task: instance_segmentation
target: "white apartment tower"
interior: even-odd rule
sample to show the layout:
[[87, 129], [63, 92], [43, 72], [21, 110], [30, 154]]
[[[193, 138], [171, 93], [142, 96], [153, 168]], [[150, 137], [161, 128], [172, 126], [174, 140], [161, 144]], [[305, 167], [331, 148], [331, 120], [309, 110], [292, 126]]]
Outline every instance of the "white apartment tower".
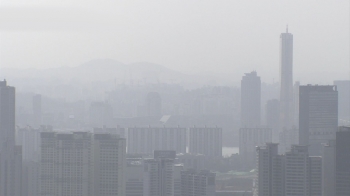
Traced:
[[176, 127], [135, 127], [133, 128], [128, 128], [128, 153], [143, 154], [153, 154], [154, 150], [174, 150], [178, 153], [186, 153], [186, 128]]
[[222, 128], [214, 127], [191, 127], [189, 130], [189, 153], [194, 154], [202, 154], [207, 156], [220, 157], [222, 156]]

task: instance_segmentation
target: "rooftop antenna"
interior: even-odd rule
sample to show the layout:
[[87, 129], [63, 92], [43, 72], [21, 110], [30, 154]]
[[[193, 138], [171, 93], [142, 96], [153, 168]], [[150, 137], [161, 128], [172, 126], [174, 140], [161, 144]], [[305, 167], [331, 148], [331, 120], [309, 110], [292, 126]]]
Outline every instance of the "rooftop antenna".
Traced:
[[287, 23], [286, 32], [287, 34], [288, 32], [288, 25]]

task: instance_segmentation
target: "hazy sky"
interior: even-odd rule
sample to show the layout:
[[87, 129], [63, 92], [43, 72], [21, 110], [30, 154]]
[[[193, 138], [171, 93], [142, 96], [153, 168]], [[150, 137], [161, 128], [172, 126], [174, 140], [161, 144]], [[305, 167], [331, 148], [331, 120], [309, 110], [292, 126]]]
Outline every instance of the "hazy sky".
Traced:
[[36, 68], [45, 68], [63, 66], [75, 66], [96, 58], [111, 58], [126, 63], [144, 61], [161, 64], [169, 68], [187, 73], [207, 72], [214, 73], [232, 73], [233, 77], [240, 76], [255, 69], [265, 82], [277, 81], [279, 70], [279, 34], [285, 31], [287, 23], [290, 31], [294, 36], [294, 57], [295, 79], [304, 82], [316, 81], [307, 77], [309, 75], [313, 78], [317, 77], [326, 83], [335, 79], [349, 79], [349, 0], [226, 0], [175, 0], [171, 1], [135, 0], [41, 0], [2, 0], [0, 10], [0, 27], [2, 31], [0, 40], [1, 56], [1, 67]]

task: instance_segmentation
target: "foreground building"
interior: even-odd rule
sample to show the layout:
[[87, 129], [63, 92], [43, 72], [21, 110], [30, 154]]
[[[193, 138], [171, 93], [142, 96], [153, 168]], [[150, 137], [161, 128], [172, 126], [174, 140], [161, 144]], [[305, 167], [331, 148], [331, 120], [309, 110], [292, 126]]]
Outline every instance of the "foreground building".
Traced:
[[181, 174], [181, 195], [184, 196], [215, 196], [215, 173], [212, 173], [206, 170], [202, 170], [200, 171], [192, 169], [190, 170], [182, 171]]
[[254, 196], [311, 196], [321, 195], [322, 189], [322, 157], [309, 157], [307, 146], [293, 145], [290, 151], [283, 155], [278, 155], [278, 144], [272, 143], [267, 143], [266, 146], [261, 147], [257, 147], [257, 165], [256, 172], [257, 176], [254, 182], [254, 188], [253, 190]]
[[125, 158], [126, 145], [124, 140], [117, 135], [109, 134], [94, 134], [86, 132], [60, 133], [52, 132], [43, 132], [41, 135], [41, 150], [40, 195], [45, 196], [49, 195], [64, 196], [89, 196], [97, 195], [101, 196], [114, 195], [125, 195]]

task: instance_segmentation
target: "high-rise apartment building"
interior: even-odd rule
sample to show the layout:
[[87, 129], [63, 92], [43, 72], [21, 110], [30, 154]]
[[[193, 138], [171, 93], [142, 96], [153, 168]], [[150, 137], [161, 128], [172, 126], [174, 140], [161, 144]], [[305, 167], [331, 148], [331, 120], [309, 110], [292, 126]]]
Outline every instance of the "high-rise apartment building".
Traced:
[[257, 147], [257, 165], [256, 172], [257, 176], [254, 182], [254, 188], [253, 190], [254, 196], [300, 196], [321, 195], [322, 189], [322, 157], [309, 157], [307, 146], [293, 145], [290, 151], [286, 152], [285, 155], [278, 155], [278, 144], [271, 143], [267, 143], [266, 146], [261, 147]]
[[194, 154], [202, 154], [208, 156], [221, 157], [222, 155], [222, 128], [214, 127], [191, 127], [189, 130], [189, 153]]
[[305, 86], [300, 86], [299, 91], [299, 145], [308, 145], [310, 155], [314, 156], [318, 156], [322, 155], [322, 145], [330, 140], [335, 139], [335, 134], [337, 129], [338, 123], [338, 94], [336, 86], [330, 86], [307, 85]]
[[112, 195], [125, 195], [125, 179], [124, 181], [126, 147], [125, 140], [116, 135], [110, 134], [94, 134], [86, 132], [61, 133], [51, 132], [42, 132], [41, 136], [40, 187], [40, 195], [45, 196], [49, 195], [66, 196], [90, 196], [97, 195], [101, 196]]
[[309, 164], [310, 170], [309, 168], [310, 174], [310, 196], [318, 196], [322, 195], [322, 157], [320, 156], [312, 156], [310, 157], [309, 158]]
[[126, 196], [143, 196], [143, 169], [144, 171], [143, 163], [143, 159], [137, 158], [127, 158], [126, 175]]
[[322, 196], [334, 196], [335, 194], [335, 160], [336, 162], [335, 156], [336, 152], [335, 150], [336, 146], [336, 142], [335, 140], [331, 140], [326, 144], [325, 144], [323, 148], [322, 163]]
[[269, 128], [241, 128], [239, 131], [239, 154], [242, 162], [246, 169], [251, 169], [255, 167], [256, 159], [256, 146], [262, 146], [268, 143], [272, 142], [272, 130]]
[[260, 126], [261, 122], [261, 81], [259, 76], [257, 76], [257, 72], [254, 71], [250, 73], [245, 73], [245, 76], [242, 77], [241, 84], [241, 127], [251, 127], [251, 128], [255, 127]]
[[20, 146], [16, 146], [15, 139], [15, 88], [7, 85], [6, 80], [0, 82], [0, 196], [21, 196], [21, 185], [22, 157], [21, 159], [22, 152]]
[[126, 140], [118, 135], [117, 134], [103, 133], [93, 133], [92, 148], [92, 153], [91, 157], [92, 163], [93, 185], [93, 195], [103, 196], [118, 195], [125, 195], [125, 182], [126, 160]]
[[154, 159], [144, 160], [144, 164], [143, 185], [143, 196], [174, 196], [174, 161], [173, 159], [165, 158], [157, 158], [159, 159]]
[[284, 195], [284, 155], [278, 155], [278, 144], [274, 143], [267, 143], [266, 146], [258, 147], [256, 149], [257, 162], [256, 163], [256, 178], [254, 182], [254, 191], [253, 189], [254, 196], [279, 196]]
[[182, 196], [215, 196], [215, 173], [211, 173], [210, 171], [204, 170], [199, 171], [192, 169], [184, 171], [181, 172], [181, 190]]
[[308, 150], [307, 146], [301, 146], [293, 145], [290, 152], [286, 152], [285, 157], [285, 183], [284, 181], [285, 187], [285, 196], [310, 196], [310, 167]]
[[288, 32], [288, 26], [286, 33], [282, 33], [280, 36], [280, 124], [281, 130], [291, 128], [293, 125], [293, 114], [294, 116], [293, 107], [293, 35]]
[[154, 150], [174, 150], [178, 153], [186, 153], [186, 128], [176, 127], [135, 127], [133, 128], [128, 128], [128, 153], [147, 154], [153, 154]]

